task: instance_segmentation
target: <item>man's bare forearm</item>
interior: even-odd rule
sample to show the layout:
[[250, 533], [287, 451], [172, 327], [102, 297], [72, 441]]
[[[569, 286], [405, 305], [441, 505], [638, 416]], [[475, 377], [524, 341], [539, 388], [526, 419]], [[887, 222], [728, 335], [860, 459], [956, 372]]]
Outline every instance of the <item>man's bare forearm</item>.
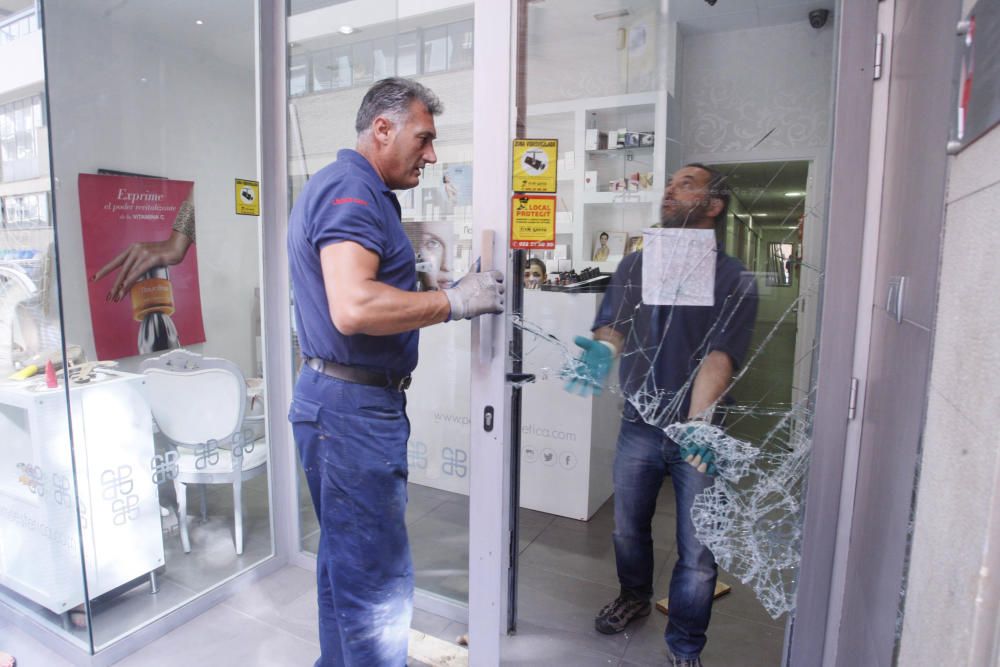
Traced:
[[331, 302], [331, 316], [337, 329], [345, 335], [365, 334], [370, 335], [390, 335], [406, 332], [446, 321], [450, 313], [449, 301], [443, 292], [411, 292], [399, 289], [374, 280], [366, 280], [354, 289], [350, 303], [336, 306]]
[[335, 327], [344, 335], [393, 335], [446, 321], [451, 313], [449, 300], [443, 292], [417, 292], [400, 289], [376, 280], [380, 262], [378, 255], [354, 242], [341, 242], [326, 246], [319, 252], [330, 316]]
[[696, 375], [691, 392], [691, 400], [688, 419], [698, 418], [709, 419], [716, 404], [723, 396], [732, 379], [733, 369], [732, 361], [727, 353], [720, 351], [712, 351], [704, 359]]

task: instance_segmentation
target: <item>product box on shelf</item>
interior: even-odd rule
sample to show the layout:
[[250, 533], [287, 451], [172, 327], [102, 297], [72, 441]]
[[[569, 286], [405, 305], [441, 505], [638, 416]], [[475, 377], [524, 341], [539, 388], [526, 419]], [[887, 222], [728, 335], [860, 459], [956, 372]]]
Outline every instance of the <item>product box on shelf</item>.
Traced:
[[586, 129], [585, 138], [585, 150], [599, 150], [608, 148], [608, 134], [595, 128]]

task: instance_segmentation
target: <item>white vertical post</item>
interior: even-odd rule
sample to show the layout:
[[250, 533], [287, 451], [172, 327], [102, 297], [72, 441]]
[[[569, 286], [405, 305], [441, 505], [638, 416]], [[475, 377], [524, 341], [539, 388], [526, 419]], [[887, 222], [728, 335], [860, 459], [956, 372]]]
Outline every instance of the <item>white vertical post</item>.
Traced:
[[259, 59], [260, 83], [258, 93], [260, 106], [259, 127], [261, 144], [260, 161], [261, 201], [261, 255], [260, 264], [262, 311], [262, 342], [267, 393], [267, 418], [270, 467], [269, 476], [271, 507], [275, 555], [283, 561], [299, 559], [299, 508], [295, 449], [286, 415], [292, 392], [291, 325], [289, 294], [288, 260], [285, 245], [288, 211], [286, 126], [286, 40], [284, 3], [260, 2], [259, 7], [260, 28]]
[[[469, 588], [470, 665], [476, 666], [499, 665], [501, 641], [505, 631], [510, 540], [508, 511], [510, 478], [510, 398], [505, 382], [509, 329], [505, 315], [479, 317], [472, 326], [471, 383], [471, 438]], [[474, 211], [473, 258], [491, 250], [482, 246], [483, 231], [493, 231], [492, 258], [483, 257], [484, 264], [507, 272], [509, 239], [510, 143], [513, 132], [513, 78], [515, 1], [475, 0], [473, 134], [473, 199]], [[480, 330], [484, 325], [492, 331], [492, 353], [481, 351]], [[490, 431], [484, 421], [487, 409], [493, 409]], [[508, 288], [512, 277], [507, 275]]]

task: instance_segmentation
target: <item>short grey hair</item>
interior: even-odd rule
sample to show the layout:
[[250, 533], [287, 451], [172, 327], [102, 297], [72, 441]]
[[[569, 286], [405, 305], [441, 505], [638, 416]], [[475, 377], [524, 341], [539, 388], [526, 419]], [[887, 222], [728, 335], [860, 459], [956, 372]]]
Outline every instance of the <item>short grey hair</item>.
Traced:
[[443, 106], [439, 99], [430, 89], [415, 81], [397, 77], [392, 77], [378, 81], [367, 91], [358, 110], [355, 127], [359, 136], [370, 130], [373, 122], [379, 116], [387, 116], [395, 123], [403, 122], [410, 112], [410, 106], [414, 100], [419, 100], [433, 117], [443, 113]]

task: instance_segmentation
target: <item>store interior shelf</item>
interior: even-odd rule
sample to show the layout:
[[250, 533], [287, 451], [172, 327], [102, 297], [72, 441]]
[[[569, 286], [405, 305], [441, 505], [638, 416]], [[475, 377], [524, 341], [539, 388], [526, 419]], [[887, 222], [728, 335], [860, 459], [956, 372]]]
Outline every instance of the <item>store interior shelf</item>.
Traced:
[[659, 192], [655, 190], [646, 190], [644, 191], [592, 191], [583, 193], [583, 204], [645, 204], [652, 203], [659, 200]]
[[[668, 96], [665, 90], [575, 99], [529, 106], [526, 111], [526, 135], [559, 139], [558, 156], [560, 162], [557, 175], [560, 201], [556, 230], [558, 246], [569, 246], [567, 255], [576, 271], [593, 265], [603, 271], [612, 271], [618, 262], [596, 263], [592, 261], [594, 246], [602, 231], [623, 233], [633, 237], [658, 218], [656, 208], [662, 195], [665, 179], [669, 139], [667, 135]], [[637, 133], [653, 139], [653, 144], [603, 148], [595, 148], [601, 143], [589, 144], [588, 131], [596, 129], [600, 135]], [[648, 189], [627, 190], [629, 183], [637, 183]]]
[[654, 145], [646, 145], [644, 146], [634, 146], [613, 148], [601, 149], [590, 149], [585, 151], [588, 156], [596, 157], [607, 156], [615, 156], [626, 155], [632, 152], [652, 153], [654, 149]]

